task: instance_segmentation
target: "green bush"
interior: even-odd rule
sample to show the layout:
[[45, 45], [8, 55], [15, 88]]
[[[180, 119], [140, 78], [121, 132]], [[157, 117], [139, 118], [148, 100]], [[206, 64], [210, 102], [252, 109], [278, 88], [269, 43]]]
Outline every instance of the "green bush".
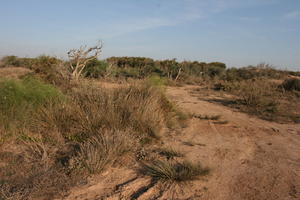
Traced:
[[210, 77], [212, 77], [221, 76], [222, 74], [225, 70], [226, 69], [216, 66], [210, 66], [208, 69], [208, 73], [206, 74]]
[[85, 76], [83, 77], [95, 78], [99, 78], [104, 76], [106, 72], [107, 66], [108, 68], [108, 63], [100, 60], [95, 59], [86, 64], [86, 68], [85, 66], [83, 74]]
[[40, 77], [48, 83], [58, 86], [64, 86], [68, 85], [70, 77], [70, 72], [67, 70], [68, 68], [65, 63], [61, 60], [57, 58], [43, 55], [33, 59], [30, 68]]
[[1, 65], [0, 67], [23, 67], [27, 68], [32, 69], [32, 66], [34, 62], [35, 58], [21, 58], [11, 55], [13, 56], [6, 56], [1, 59]]
[[135, 68], [129, 67], [125, 68], [120, 68], [116, 69], [115, 74], [116, 77], [134, 78], [141, 78], [141, 76], [139, 70]]
[[16, 56], [6, 56], [1, 59], [2, 65], [2, 67], [9, 66], [15, 66], [17, 67], [21, 65], [21, 63], [18, 57]]
[[[161, 77], [166, 77], [170, 79], [175, 79], [177, 76], [179, 71], [182, 71], [178, 79], [183, 80], [189, 79], [190, 76], [197, 77], [213, 77], [222, 75], [226, 68], [225, 64], [220, 62], [216, 62], [208, 63], [195, 61], [191, 62], [189, 61], [177, 62], [176, 59], [166, 60], [154, 60], [149, 58], [139, 57], [112, 57], [107, 59], [107, 62], [114, 66], [118, 69], [123, 69], [127, 72], [130, 71], [131, 73], [119, 73], [119, 76], [125, 76], [138, 78], [142, 78], [147, 77], [153, 75], [157, 75]], [[136, 74], [132, 73], [131, 69], [135, 70]]]
[[146, 79], [146, 85], [147, 83], [150, 87], [151, 86], [163, 89], [166, 85], [167, 84], [167, 80], [164, 78], [160, 77], [156, 75], [148, 77], [148, 79]]
[[233, 68], [227, 69], [225, 74], [222, 78], [229, 81], [233, 81], [237, 80], [241, 81], [242, 80], [246, 80], [258, 78], [271, 78], [278, 79], [283, 77], [287, 75], [287, 72], [285, 71], [275, 69], [271, 66], [267, 64], [263, 64], [263, 63], [256, 66], [251, 66], [239, 68]]

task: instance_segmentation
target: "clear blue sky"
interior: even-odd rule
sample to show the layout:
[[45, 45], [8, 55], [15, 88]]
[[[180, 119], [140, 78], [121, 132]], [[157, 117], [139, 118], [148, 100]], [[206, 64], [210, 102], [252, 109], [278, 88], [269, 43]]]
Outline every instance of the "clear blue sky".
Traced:
[[42, 54], [54, 55], [64, 58], [68, 49], [78, 47], [83, 44], [95, 44], [99, 39], [103, 41], [104, 45], [102, 58], [113, 56], [143, 56], [157, 59], [176, 58], [180, 60], [219, 61], [224, 62], [229, 66], [242, 66], [264, 62], [272, 64], [278, 67], [300, 70], [300, 0], [46, 0], [0, 0], [0, 56], [13, 54], [20, 56], [36, 56]]

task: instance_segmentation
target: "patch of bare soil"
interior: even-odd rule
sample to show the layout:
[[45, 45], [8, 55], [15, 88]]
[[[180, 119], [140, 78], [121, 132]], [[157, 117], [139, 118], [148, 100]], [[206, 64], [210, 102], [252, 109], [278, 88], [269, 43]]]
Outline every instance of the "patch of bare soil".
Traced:
[[20, 67], [7, 67], [5, 68], [0, 68], [0, 78], [19, 78], [31, 72], [32, 72], [32, 71], [26, 68]]
[[81, 199], [138, 199], [142, 200], [151, 199], [194, 199], [217, 200], [293, 200], [300, 199], [300, 125], [280, 124], [259, 119], [218, 104], [202, 100], [192, 95], [190, 91], [196, 86], [186, 86], [184, 87], [168, 87], [167, 94], [171, 100], [175, 101], [179, 107], [197, 116], [222, 116], [217, 120], [195, 117], [190, 120], [187, 127], [179, 131], [172, 131], [164, 134], [161, 146], [170, 146], [183, 153], [187, 159], [196, 162], [200, 162], [211, 169], [210, 174], [192, 182], [181, 185], [165, 184], [151, 181], [149, 177], [143, 177], [136, 173], [135, 166], [130, 169], [122, 168], [110, 169], [101, 175], [90, 179], [88, 184], [72, 189], [69, 195], [62, 199]]

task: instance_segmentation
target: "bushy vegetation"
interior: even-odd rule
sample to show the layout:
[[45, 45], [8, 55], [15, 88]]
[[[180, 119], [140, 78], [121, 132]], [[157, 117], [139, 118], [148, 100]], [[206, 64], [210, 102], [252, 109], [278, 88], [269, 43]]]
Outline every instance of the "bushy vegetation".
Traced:
[[271, 65], [265, 64], [263, 63], [256, 66], [251, 66], [239, 68], [233, 68], [227, 69], [226, 74], [221, 78], [228, 81], [235, 81], [248, 80], [258, 78], [270, 78], [279, 79], [284, 77], [288, 75], [288, 71], [278, 70], [274, 69]]
[[97, 78], [105, 77], [107, 73], [108, 67], [108, 63], [100, 60], [94, 59], [89, 62], [88, 62], [86, 67], [85, 68], [83, 73], [84, 77]]
[[[139, 79], [147, 77], [156, 76], [168, 78], [170, 80], [179, 80], [183, 81], [189, 77], [196, 77], [200, 78], [209, 77], [214, 77], [220, 75], [225, 72], [226, 65], [223, 63], [215, 62], [211, 63], [197, 62], [198, 61], [190, 62], [186, 61], [182, 62], [178, 62], [174, 59], [170, 60], [154, 60], [150, 58], [138, 57], [111, 57], [103, 61], [96, 61], [91, 62], [87, 68], [94, 69], [99, 69], [93, 71], [96, 73], [86, 73], [86, 77], [112, 77], [137, 78]], [[85, 71], [89, 71], [88, 69]]]
[[2, 124], [5, 124], [4, 121], [14, 122], [15, 120], [28, 117], [31, 113], [31, 112], [44, 105], [51, 101], [52, 102], [62, 101], [63, 97], [62, 93], [59, 90], [52, 86], [44, 83], [30, 76], [22, 79], [23, 80], [18, 80], [0, 79], [0, 112]]
[[68, 85], [70, 77], [70, 72], [68, 71], [67, 64], [66, 62], [54, 57], [44, 55], [34, 58], [19, 58], [15, 56], [9, 56], [2, 58], [2, 63], [1, 67], [22, 67], [27, 68], [31, 70], [38, 76], [48, 83], [58, 86], [64, 86]]
[[[190, 82], [191, 79], [196, 81], [205, 78], [211, 78], [223, 75], [226, 69], [226, 64], [218, 62], [207, 63], [195, 61], [192, 62], [188, 61], [178, 62], [174, 59], [170, 60], [154, 60], [150, 58], [140, 57], [111, 57], [105, 60], [99, 60], [95, 58], [88, 60], [85, 67], [83, 69], [83, 76], [89, 78], [120, 78], [129, 79], [127, 78], [142, 79], [147, 77], [156, 76], [166, 78], [173, 81]], [[37, 74], [38, 74], [47, 81], [58, 86], [65, 84], [71, 77], [71, 70], [69, 66], [73, 62], [72, 60], [68, 62], [53, 57], [45, 56], [40, 56], [36, 58], [19, 58], [15, 56], [6, 56], [1, 61], [1, 67], [8, 67], [12, 66], [17, 67], [23, 67], [31, 69]]]
[[[290, 102], [298, 102], [299, 79], [288, 79], [282, 83], [275, 83], [269, 79], [282, 79], [291, 73], [273, 69], [266, 65], [236, 69], [227, 69], [224, 63], [215, 62], [211, 63], [169, 60], [156, 60], [140, 57], [112, 57], [105, 60], [99, 60], [94, 57], [88, 57], [88, 61], [85, 66], [80, 68], [77, 77], [94, 78], [141, 79], [143, 80], [128, 81], [128, 85], [121, 85], [117, 88], [105, 88], [98, 85], [93, 85], [91, 80], [73, 83], [71, 66], [76, 66], [75, 60], [65, 61], [54, 57], [40, 56], [36, 58], [19, 58], [15, 56], [8, 56], [1, 59], [1, 67], [22, 67], [30, 69], [32, 75], [13, 79], [0, 79], [0, 199], [32, 199], [37, 198], [52, 199], [80, 181], [84, 181], [90, 174], [100, 173], [111, 165], [118, 165], [121, 157], [125, 155], [135, 158], [138, 151], [150, 146], [161, 138], [162, 131], [168, 128], [172, 129], [185, 127], [189, 115], [181, 111], [169, 101], [165, 94], [165, 85], [173, 83], [217, 83], [216, 88], [234, 95], [234, 103], [242, 110], [270, 120], [287, 118], [296, 122], [300, 118], [297, 113], [291, 113], [298, 104], [293, 107]], [[200, 165], [185, 161], [177, 161], [175, 157], [183, 157], [182, 153], [170, 148], [162, 148], [155, 152], [165, 159], [142, 164], [141, 172], [157, 181], [183, 182], [193, 180], [202, 175], [207, 174], [208, 170]], [[218, 120], [221, 116], [193, 116], [201, 119]], [[82, 64], [87, 60], [78, 59]]]
[[23, 64], [20, 59], [16, 56], [7, 56], [3, 58], [2, 57], [1, 63], [2, 63], [1, 67], [7, 66], [11, 66], [18, 67], [22, 65]]
[[[135, 152], [143, 146], [156, 141], [160, 138], [162, 128], [166, 126], [169, 120], [177, 120], [174, 108], [164, 95], [162, 90], [150, 83], [138, 83], [114, 89], [102, 88], [90, 85], [77, 85], [63, 94], [59, 89], [33, 77], [27, 77], [20, 80], [1, 80], [0, 85], [1, 102], [0, 125], [0, 156], [2, 164], [0, 168], [1, 187], [0, 198], [23, 199], [31, 199], [40, 197], [52, 199], [55, 194], [61, 194], [80, 179], [84, 180], [87, 175], [101, 172], [111, 165], [117, 163], [120, 156], [127, 154], [134, 156]], [[22, 169], [17, 168], [22, 165]]]
[[[219, 62], [213, 62], [209, 63], [194, 61], [187, 61], [179, 62], [174, 59], [170, 60], [154, 60], [150, 58], [140, 57], [111, 57], [104, 60], [99, 60], [95, 58], [89, 60], [83, 70], [83, 76], [89, 78], [126, 78], [142, 79], [147, 77], [156, 76], [187, 83], [198, 83], [204, 79], [210, 79], [215, 78], [223, 80], [232, 81], [250, 80], [256, 78], [266, 78], [281, 79], [289, 75], [299, 76], [299, 72], [288, 71], [275, 69], [271, 65], [263, 63], [256, 66], [251, 66], [239, 68], [232, 68], [226, 69], [226, 64]], [[67, 62], [54, 57], [44, 56], [40, 56], [36, 58], [19, 58], [15, 56], [7, 56], [1, 59], [1, 67], [7, 67], [11, 66], [28, 68], [34, 70], [35, 73], [39, 74], [48, 81], [56, 85], [65, 84], [66, 80], [70, 80], [71, 72], [69, 67], [71, 61]], [[63, 81], [61, 84], [58, 80]]]
[[240, 68], [232, 68], [228, 69], [217, 79], [208, 81], [206, 85], [213, 85], [212, 88], [217, 91], [224, 91], [236, 96], [231, 99], [224, 101], [224, 105], [232, 106], [248, 113], [256, 115], [267, 120], [274, 120], [280, 122], [299, 122], [300, 115], [297, 102], [298, 102], [300, 96], [298, 92], [299, 78], [287, 78], [292, 74], [296, 75], [297, 74], [289, 71], [278, 70], [267, 64], [262, 63], [256, 66], [251, 66]]
[[0, 67], [19, 67], [32, 68], [32, 67], [34, 63], [36, 58], [21, 58], [16, 56], [10, 55], [12, 56], [6, 56], [1, 59], [1, 63]]
[[286, 92], [283, 90], [285, 83], [280, 84], [266, 78], [261, 78], [257, 79], [251, 79], [236, 81], [227, 81], [222, 83], [218, 83], [216, 89], [220, 91], [220, 89], [235, 95], [237, 97], [230, 100], [235, 103], [228, 104], [248, 113], [256, 115], [264, 119], [270, 120], [274, 120], [280, 122], [286, 122], [290, 121], [295, 122], [299, 122], [300, 115], [297, 102], [299, 101], [297, 93], [292, 92]]
[[256, 112], [266, 112], [264, 111], [272, 112], [276, 112], [277, 110], [278, 101], [279, 95], [277, 91], [276, 93], [277, 86], [265, 80], [247, 80], [245, 81], [239, 82], [235, 82], [230, 85], [229, 90], [241, 98], [242, 103], [251, 108]]
[[226, 67], [224, 63], [215, 62], [211, 63], [198, 62], [196, 61], [192, 62], [186, 61], [182, 62], [178, 62], [174, 59], [170, 60], [154, 60], [149, 58], [137, 57], [112, 57], [107, 59], [107, 62], [118, 68], [125, 69], [135, 69], [136, 74], [131, 74], [136, 78], [141, 78], [154, 75], [165, 77], [172, 80], [183, 80], [187, 76], [200, 77], [198, 78], [208, 77], [212, 77], [220, 75], [225, 71]]
[[292, 78], [288, 79], [286, 79], [282, 84], [282, 86], [285, 90], [290, 91], [297, 90], [295, 91], [300, 91], [300, 79]]

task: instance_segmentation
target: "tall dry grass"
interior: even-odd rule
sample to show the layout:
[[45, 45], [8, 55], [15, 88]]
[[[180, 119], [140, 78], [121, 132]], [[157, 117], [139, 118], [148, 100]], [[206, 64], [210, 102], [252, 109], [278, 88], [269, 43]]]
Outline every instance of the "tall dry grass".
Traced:
[[[32, 199], [40, 197], [52, 199], [59, 194], [63, 194], [71, 186], [75, 184], [79, 179], [84, 180], [90, 173], [100, 173], [108, 167], [116, 163], [124, 154], [133, 155], [144, 145], [155, 141], [159, 139], [164, 126], [175, 117], [176, 113], [172, 105], [164, 95], [162, 90], [147, 84], [134, 84], [123, 87], [112, 89], [89, 85], [79, 85], [63, 95], [63, 100], [55, 101], [47, 101], [53, 99], [43, 95], [47, 91], [41, 90], [34, 90], [37, 98], [33, 97], [27, 98], [26, 93], [27, 89], [21, 80], [19, 89], [22, 95], [11, 96], [8, 105], [16, 105], [10, 103], [19, 101], [28, 104], [28, 113], [24, 119], [25, 112], [19, 114], [22, 116], [15, 127], [8, 133], [11, 121], [7, 120], [5, 126], [0, 126], [1, 135], [0, 156], [4, 164], [0, 166], [0, 177], [2, 181], [0, 185], [2, 189], [0, 197], [5, 198], [11, 198]], [[5, 113], [0, 113], [6, 117]]]
[[300, 121], [299, 98], [297, 95], [297, 91], [293, 90], [289, 91], [283, 88], [289, 83], [285, 82], [283, 84], [277, 83], [271, 80], [263, 78], [265, 79], [257, 79], [238, 81], [225, 82], [221, 84], [223, 90], [235, 95], [236, 97], [233, 102], [236, 104], [230, 104], [230, 105], [240, 109], [245, 112], [256, 115], [264, 119], [269, 120], [276, 121], [281, 123], [286, 122], [294, 122], [298, 123]]

